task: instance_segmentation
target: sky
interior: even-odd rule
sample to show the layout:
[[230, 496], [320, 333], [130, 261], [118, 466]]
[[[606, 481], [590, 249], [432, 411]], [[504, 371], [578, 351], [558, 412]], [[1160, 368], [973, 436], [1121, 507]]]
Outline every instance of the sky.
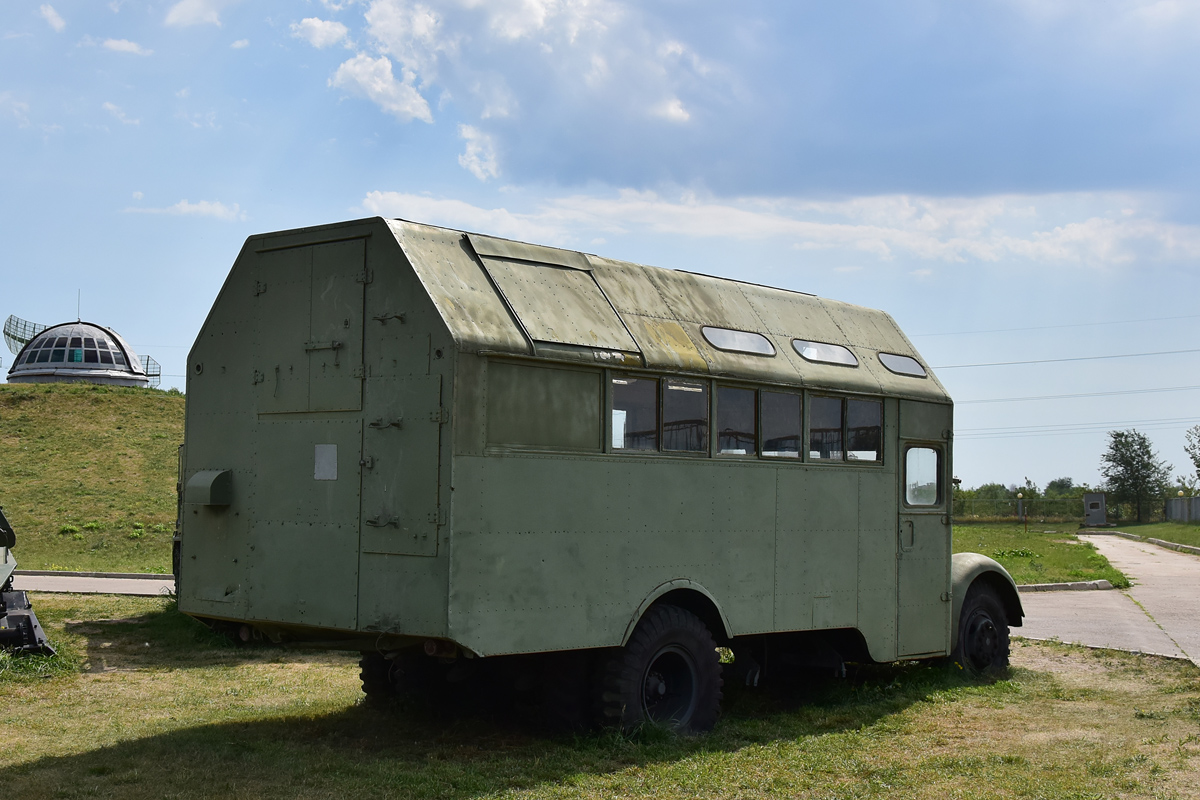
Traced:
[[245, 238], [255, 233], [383, 215], [576, 249], [625, 260], [763, 283], [886, 310], [898, 321], [956, 400], [955, 472], [966, 486], [1070, 478], [1096, 485], [1109, 429], [1141, 429], [1177, 475], [1196, 475], [1183, 449], [1185, 429], [1200, 422], [1200, 0], [978, 0], [715, 2], [588, 0], [217, 0], [0, 2], [0, 312], [49, 325], [82, 317], [111, 327], [163, 365], [163, 387], [184, 387], [185, 356]]

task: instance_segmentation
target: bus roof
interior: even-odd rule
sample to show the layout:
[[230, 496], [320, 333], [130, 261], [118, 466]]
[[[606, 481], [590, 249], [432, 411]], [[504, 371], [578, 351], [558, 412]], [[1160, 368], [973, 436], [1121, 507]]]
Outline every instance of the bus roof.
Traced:
[[[884, 312], [801, 293], [728, 279], [619, 261], [589, 254], [398, 220], [386, 222], [462, 351], [506, 354], [715, 376], [760, 382], [902, 396], [949, 403], [947, 392], [891, 317]], [[834, 348], [815, 348], [804, 343], [839, 346]], [[835, 362], [857, 360], [855, 367]]]

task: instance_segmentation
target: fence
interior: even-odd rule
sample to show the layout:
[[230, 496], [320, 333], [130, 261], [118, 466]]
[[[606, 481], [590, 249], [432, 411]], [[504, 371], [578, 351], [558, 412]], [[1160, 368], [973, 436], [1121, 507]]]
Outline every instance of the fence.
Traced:
[[1166, 515], [1168, 520], [1195, 523], [1200, 521], [1200, 497], [1169, 498], [1166, 502]]
[[955, 498], [953, 502], [953, 516], [955, 520], [964, 522], [974, 520], [999, 519], [1020, 519], [1022, 511], [1026, 517], [1031, 519], [1082, 520], [1084, 510], [1082, 498], [1050, 499], [997, 499]]

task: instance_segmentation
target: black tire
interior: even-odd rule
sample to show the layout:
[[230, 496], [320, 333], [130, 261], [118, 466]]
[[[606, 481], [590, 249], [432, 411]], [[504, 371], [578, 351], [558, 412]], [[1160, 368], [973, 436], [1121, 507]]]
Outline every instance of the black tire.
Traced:
[[1009, 666], [1010, 638], [1007, 617], [1002, 603], [994, 588], [977, 580], [968, 590], [960, 614], [957, 643], [951, 657], [967, 671], [976, 675], [992, 675], [1004, 672]]
[[686, 610], [672, 605], [660, 605], [651, 608], [639, 622], [626, 646], [614, 652], [603, 664], [599, 678], [598, 712], [602, 724], [615, 725], [628, 732], [646, 724], [659, 725], [680, 732], [702, 732], [710, 730], [716, 724], [722, 697], [722, 676], [715, 641], [703, 622]]
[[395, 662], [385, 658], [382, 654], [375, 652], [363, 652], [360, 661], [360, 679], [367, 702], [371, 704], [385, 704], [395, 698], [397, 694], [392, 674]]

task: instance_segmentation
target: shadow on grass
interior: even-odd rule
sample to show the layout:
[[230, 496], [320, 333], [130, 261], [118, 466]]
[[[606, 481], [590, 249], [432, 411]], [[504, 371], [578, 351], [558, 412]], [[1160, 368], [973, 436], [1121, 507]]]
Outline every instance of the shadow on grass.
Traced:
[[71, 756], [46, 758], [0, 770], [0, 783], [12, 797], [280, 797], [313, 796], [469, 798], [518, 790], [586, 785], [627, 770], [662, 765], [701, 777], [713, 762], [708, 756], [734, 753], [748, 747], [798, 741], [804, 748], [837, 753], [864, 745], [856, 733], [936, 695], [977, 686], [951, 665], [911, 665], [864, 667], [846, 680], [819, 679], [768, 692], [729, 687], [724, 715], [716, 730], [707, 736], [680, 737], [656, 729], [625, 737], [614, 732], [547, 735], [528, 711], [500, 706], [410, 711], [397, 705], [381, 708], [358, 704], [330, 714], [265, 718], [243, 722], [200, 725], [147, 736]]

